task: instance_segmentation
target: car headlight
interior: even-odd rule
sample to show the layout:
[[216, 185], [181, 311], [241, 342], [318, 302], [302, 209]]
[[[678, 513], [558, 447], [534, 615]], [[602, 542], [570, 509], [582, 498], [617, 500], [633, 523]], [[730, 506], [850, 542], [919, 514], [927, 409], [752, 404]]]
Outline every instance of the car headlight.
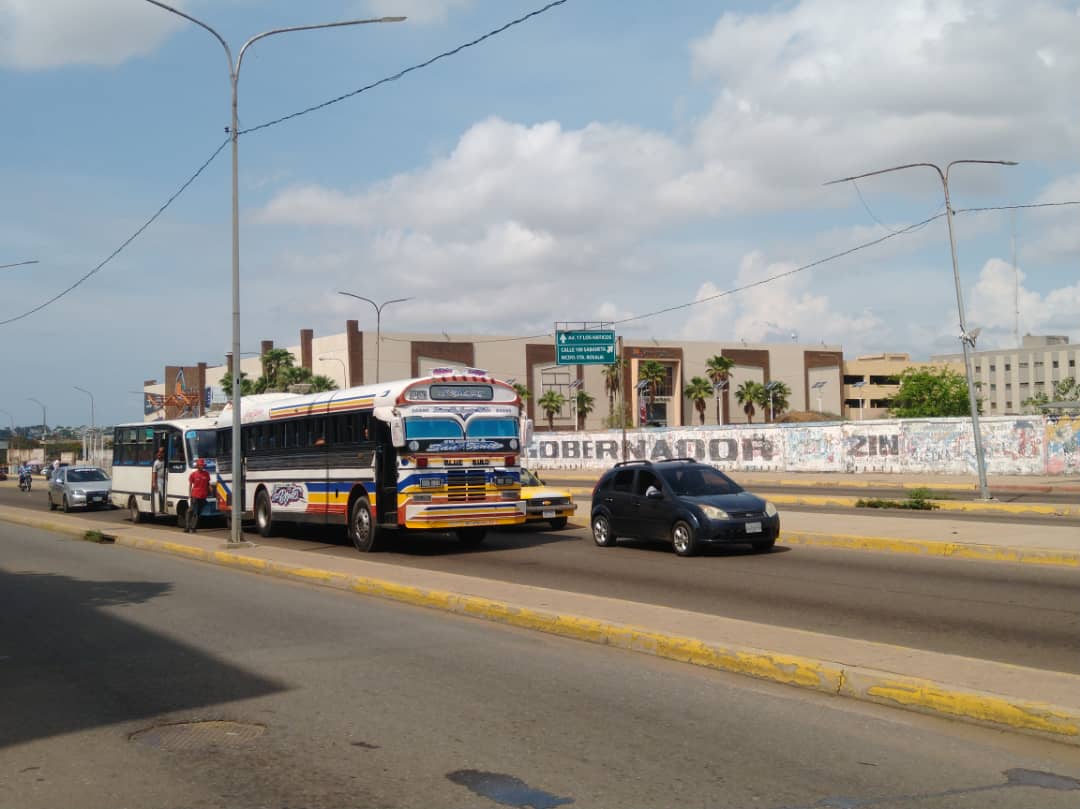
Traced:
[[73, 495], [79, 497], [85, 497], [86, 493], [85, 490], [79, 489], [73, 489], [72, 492]]
[[768, 517], [775, 517], [778, 512], [775, 506], [770, 502], [766, 502], [765, 508], [765, 512]]
[[702, 505], [699, 506], [702, 511], [708, 518], [716, 520], [724, 520], [729, 519], [728, 513], [722, 509], [711, 505]]

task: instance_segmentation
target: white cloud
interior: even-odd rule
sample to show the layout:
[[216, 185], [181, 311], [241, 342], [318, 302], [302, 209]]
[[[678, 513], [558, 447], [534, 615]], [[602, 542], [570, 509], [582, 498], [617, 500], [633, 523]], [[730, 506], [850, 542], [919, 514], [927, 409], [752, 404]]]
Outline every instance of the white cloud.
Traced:
[[981, 327], [980, 347], [1003, 347], [1016, 344], [1014, 337], [1017, 301], [1019, 305], [1021, 333], [1050, 334], [1066, 334], [1073, 341], [1080, 340], [1080, 282], [1055, 289], [1043, 295], [1025, 288], [1024, 283], [1028, 276], [1019, 268], [1015, 274], [1011, 264], [1000, 259], [990, 259], [982, 268], [966, 312], [969, 328]]
[[474, 0], [368, 0], [362, 5], [374, 16], [407, 16], [409, 22], [425, 24], [444, 22], [450, 12], [458, 10], [466, 10], [474, 5]]
[[[76, 64], [110, 66], [154, 51], [170, 32], [187, 23], [182, 18], [146, 3], [127, 0], [0, 0], [0, 65], [21, 70], [38, 70]], [[170, 3], [182, 9], [185, 2]]]

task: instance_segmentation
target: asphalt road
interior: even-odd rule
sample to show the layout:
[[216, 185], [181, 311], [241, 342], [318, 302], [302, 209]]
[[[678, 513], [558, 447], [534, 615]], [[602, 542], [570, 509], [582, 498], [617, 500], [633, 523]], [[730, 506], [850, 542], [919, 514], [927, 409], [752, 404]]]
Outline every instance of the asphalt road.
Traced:
[[[377, 556], [378, 561], [674, 607], [757, 622], [1045, 669], [1080, 674], [1080, 570], [799, 547], [758, 555], [741, 548], [721, 549], [690, 559], [676, 557], [667, 544], [623, 541], [615, 548], [596, 548], [584, 526], [559, 531], [518, 528], [489, 533], [483, 548], [467, 553], [451, 536], [405, 537]], [[338, 530], [298, 526], [287, 535], [259, 541], [308, 551], [315, 567], [321, 554], [353, 556], [357, 553]], [[36, 502], [45, 511], [45, 495], [35, 490], [30, 496], [0, 489], [0, 503]], [[105, 524], [127, 521], [125, 510], [90, 513]]]
[[828, 697], [625, 652], [115, 546], [92, 544], [0, 523], [0, 807], [112, 809], [346, 809], [364, 807], [709, 807], [765, 809], [827, 807], [1074, 809], [1080, 802], [1080, 750], [1070, 747]]

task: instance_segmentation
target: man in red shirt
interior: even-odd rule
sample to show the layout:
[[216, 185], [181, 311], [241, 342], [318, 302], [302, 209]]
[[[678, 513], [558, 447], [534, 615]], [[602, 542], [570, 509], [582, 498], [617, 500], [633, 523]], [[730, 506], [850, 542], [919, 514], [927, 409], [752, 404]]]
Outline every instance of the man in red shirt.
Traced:
[[205, 467], [205, 461], [200, 457], [196, 462], [196, 469], [189, 475], [189, 498], [185, 530], [187, 534], [196, 532], [199, 517], [205, 508], [206, 501], [209, 496], [210, 476]]

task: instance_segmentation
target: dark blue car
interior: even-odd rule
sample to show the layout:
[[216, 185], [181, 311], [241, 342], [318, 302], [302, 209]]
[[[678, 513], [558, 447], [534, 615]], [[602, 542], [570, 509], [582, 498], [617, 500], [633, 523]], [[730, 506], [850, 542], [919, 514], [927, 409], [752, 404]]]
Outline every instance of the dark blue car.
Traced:
[[598, 546], [613, 546], [618, 537], [668, 540], [678, 555], [691, 556], [707, 544], [749, 544], [757, 551], [765, 552], [773, 547], [779, 534], [780, 524], [777, 510], [771, 503], [743, 489], [729, 477], [715, 468], [692, 459], [678, 459], [663, 462], [630, 461], [617, 464], [600, 478], [593, 491], [591, 521], [594, 540]]

